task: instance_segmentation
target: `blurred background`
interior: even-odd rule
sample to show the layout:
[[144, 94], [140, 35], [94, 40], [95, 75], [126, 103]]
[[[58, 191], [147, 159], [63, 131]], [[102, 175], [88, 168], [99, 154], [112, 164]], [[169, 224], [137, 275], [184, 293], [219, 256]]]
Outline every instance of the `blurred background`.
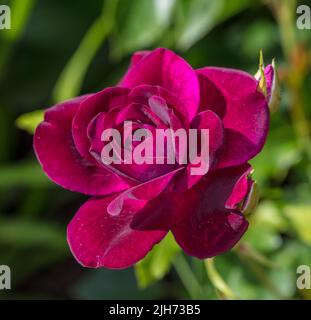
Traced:
[[[296, 26], [298, 4], [311, 5], [311, 1], [279, 0], [256, 1], [248, 0], [86, 0], [1, 0], [0, 4], [9, 4], [12, 14], [12, 30], [0, 30], [0, 265], [10, 265], [12, 274], [12, 290], [0, 290], [0, 299], [140, 299], [177, 299], [186, 298], [209, 299], [235, 298], [244, 299], [311, 299], [311, 290], [296, 290], [296, 267], [302, 264], [311, 265], [311, 30], [298, 30]], [[261, 196], [259, 206], [250, 217], [250, 228], [238, 246], [229, 253], [206, 262], [186, 257], [169, 237], [134, 268], [121, 271], [82, 269], [70, 254], [66, 241], [66, 226], [86, 197], [65, 190], [48, 181], [35, 159], [32, 147], [32, 132], [42, 116], [42, 110], [57, 102], [83, 93], [94, 92], [115, 84], [127, 68], [131, 54], [134, 50], [151, 49], [159, 46], [171, 48], [184, 57], [195, 68], [211, 65], [243, 69], [253, 74], [258, 70], [259, 50], [263, 49], [266, 65], [276, 58], [281, 83], [282, 99], [280, 109], [272, 114], [270, 135], [263, 152], [252, 161]]]

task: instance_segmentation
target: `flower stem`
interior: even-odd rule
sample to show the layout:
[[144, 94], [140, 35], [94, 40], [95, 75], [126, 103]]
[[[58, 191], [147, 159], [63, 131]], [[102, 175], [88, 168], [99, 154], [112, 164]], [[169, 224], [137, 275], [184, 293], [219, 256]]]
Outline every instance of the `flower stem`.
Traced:
[[209, 278], [213, 285], [220, 295], [222, 297], [227, 300], [234, 300], [238, 298], [235, 294], [223, 279], [216, 269], [214, 264], [214, 260], [212, 257], [211, 259], [207, 259], [204, 261], [207, 273]]
[[174, 262], [174, 266], [176, 271], [180, 278], [189, 295], [192, 299], [197, 299], [202, 298], [203, 289], [202, 288], [194, 274], [188, 263], [183, 255], [184, 254], [179, 254], [176, 258]]

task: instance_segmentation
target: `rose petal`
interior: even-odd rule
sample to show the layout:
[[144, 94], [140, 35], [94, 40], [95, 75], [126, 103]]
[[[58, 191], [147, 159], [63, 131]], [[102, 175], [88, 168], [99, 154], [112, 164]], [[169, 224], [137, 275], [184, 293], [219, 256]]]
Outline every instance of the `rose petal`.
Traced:
[[197, 114], [199, 99], [199, 85], [197, 77], [194, 71], [187, 62], [173, 52], [163, 48], [159, 48], [147, 55], [138, 63], [133, 66], [121, 81], [120, 85], [124, 87], [131, 88], [141, 85], [148, 85], [161, 86], [169, 92], [177, 97], [184, 104], [184, 108], [187, 109], [189, 121]]
[[130, 189], [122, 193], [111, 202], [108, 207], [107, 210], [109, 214], [115, 216], [119, 215], [126, 206], [127, 203], [136, 203], [134, 202], [140, 203], [144, 205], [149, 201], [155, 198], [161, 194], [168, 186], [174, 177], [179, 171], [183, 170], [183, 168], [180, 168], [162, 176], [141, 184]]
[[115, 107], [123, 105], [126, 106], [128, 100], [127, 95], [128, 97], [129, 90], [124, 88], [112, 87], [113, 88], [108, 88], [98, 93], [94, 94], [83, 102], [80, 106], [73, 120], [72, 125], [72, 132], [74, 141], [77, 149], [82, 156], [89, 158], [89, 150], [90, 146], [89, 141], [87, 135], [87, 128], [90, 122], [98, 113], [103, 112], [107, 112], [111, 109]]
[[[122, 145], [125, 133], [123, 131], [122, 137], [120, 134], [121, 145], [114, 149], [115, 161], [110, 164], [104, 162], [101, 154], [105, 144], [104, 143], [101, 138], [102, 134], [104, 131], [104, 124], [107, 117], [106, 113], [99, 113], [90, 123], [88, 129], [88, 135], [91, 145], [90, 152], [97, 161], [111, 170], [117, 173], [125, 179], [125, 181], [132, 180], [135, 182], [145, 182], [168, 173], [177, 168], [177, 164], [160, 164], [156, 163], [156, 145], [154, 141], [156, 139], [155, 130], [152, 126], [147, 128], [152, 136], [144, 142], [153, 147], [153, 158], [151, 159], [152, 163], [143, 163], [137, 164], [134, 158], [131, 163], [126, 162], [124, 158], [124, 148]], [[132, 104], [131, 107], [136, 107], [137, 111], [139, 110], [139, 104]], [[137, 145], [133, 148], [135, 152]], [[132, 155], [134, 157], [131, 151], [129, 151]], [[112, 145], [112, 142], [108, 143]]]
[[267, 136], [269, 124], [269, 111], [265, 97], [261, 93], [257, 91], [257, 82], [255, 78], [246, 73], [237, 70], [220, 68], [209, 67], [197, 70], [201, 86], [201, 91], [205, 87], [208, 91], [201, 92], [201, 98], [200, 109], [211, 109], [219, 114], [223, 119], [225, 129], [225, 139], [224, 152], [218, 167], [226, 167], [238, 165], [246, 162], [252, 158], [261, 151], [265, 142]]
[[243, 166], [213, 171], [204, 177], [194, 186], [187, 192], [180, 196], [174, 196], [172, 206], [178, 215], [177, 219], [172, 229], [174, 235], [177, 242], [185, 252], [192, 256], [202, 259], [208, 258], [219, 254], [231, 249], [241, 237], [247, 229], [248, 223], [239, 211], [227, 208], [226, 204], [241, 176], [244, 176], [249, 169], [249, 165], [241, 165]]
[[87, 267], [96, 268], [103, 267], [115, 269], [126, 268], [141, 260], [152, 248], [157, 243], [163, 239], [168, 232], [164, 230], [142, 230], [137, 222], [133, 228], [132, 223], [135, 213], [141, 209], [137, 202], [129, 204], [120, 216], [114, 217], [107, 213], [107, 207], [113, 198], [108, 197], [99, 199], [92, 199], [86, 202], [79, 210], [69, 225], [67, 233], [68, 242], [72, 252], [76, 258], [83, 266]]
[[[208, 161], [207, 165], [208, 169], [212, 168], [218, 159], [219, 153], [223, 145], [224, 139], [224, 130], [222, 122], [220, 118], [213, 112], [208, 110], [200, 113], [194, 118], [191, 124], [191, 129], [197, 129], [197, 133], [200, 137], [201, 134], [200, 129], [209, 129], [209, 148], [208, 146], [209, 154], [208, 159], [202, 159], [202, 163]], [[192, 169], [198, 166], [191, 163], [188, 163], [187, 168], [180, 176], [176, 181], [176, 185], [173, 191], [180, 192], [184, 192], [189, 189], [202, 178], [202, 176], [207, 173], [202, 171], [202, 175], [196, 174], [195, 176], [192, 171]]]
[[252, 169], [251, 165], [249, 167], [239, 179], [235, 185], [233, 190], [230, 196], [226, 202], [226, 208], [233, 209], [238, 209], [240, 204], [246, 199], [250, 191], [254, 181], [249, 177], [250, 174], [252, 170]]
[[136, 64], [141, 61], [142, 57], [143, 58], [151, 52], [152, 51], [144, 50], [142, 51], [138, 51], [133, 54], [131, 58], [131, 67], [135, 65]]
[[168, 106], [176, 115], [183, 122], [183, 126], [187, 128], [189, 127], [188, 111], [185, 108], [184, 103], [177, 98], [179, 97], [174, 96], [169, 92], [163, 88], [159, 86], [145, 85], [140, 85], [131, 90], [129, 97], [133, 102], [142, 104], [147, 105], [149, 104], [149, 100], [152, 96], [156, 96], [161, 98], [165, 101]]
[[97, 166], [83, 158], [76, 149], [72, 136], [71, 129], [72, 120], [80, 104], [86, 97], [81, 97], [59, 104], [45, 112], [45, 120], [37, 127], [34, 137], [34, 148], [38, 159], [45, 172], [51, 180], [69, 190], [79, 192], [90, 195], [106, 195], [126, 189], [130, 186], [121, 179], [121, 178], [105, 169]]

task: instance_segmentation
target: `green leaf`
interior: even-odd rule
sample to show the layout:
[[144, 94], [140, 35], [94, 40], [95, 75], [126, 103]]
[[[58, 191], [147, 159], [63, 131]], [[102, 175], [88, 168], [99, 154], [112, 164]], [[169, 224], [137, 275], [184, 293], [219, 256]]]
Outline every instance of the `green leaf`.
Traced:
[[35, 0], [25, 0], [21, 1], [17, 0], [11, 0], [10, 3], [11, 13], [12, 17], [11, 18], [14, 23], [14, 27], [13, 27], [9, 30], [5, 32], [1, 35], [10, 41], [14, 41], [19, 38], [24, 29], [25, 24], [28, 20], [30, 14], [35, 3]]
[[268, 19], [257, 18], [253, 23], [249, 24], [245, 31], [242, 35], [242, 42], [241, 47], [242, 51], [245, 55], [251, 59], [255, 57], [260, 49], [264, 51], [267, 56], [269, 56], [271, 51], [273, 50], [275, 46], [279, 44], [278, 29], [277, 25]]
[[10, 266], [12, 271], [12, 279], [14, 279], [15, 286], [25, 279], [29, 278], [34, 273], [46, 267], [50, 267], [55, 263], [62, 261], [69, 255], [69, 250], [66, 241], [66, 232], [64, 227], [50, 222], [44, 222], [26, 221], [19, 218], [17, 219], [0, 219], [0, 261]]
[[32, 187], [36, 187], [53, 186], [44, 174], [39, 164], [35, 162], [30, 162], [28, 163], [20, 163], [8, 166], [0, 167], [0, 189], [7, 189], [13, 187], [19, 186]]
[[21, 115], [16, 121], [16, 124], [18, 128], [25, 130], [29, 133], [32, 134], [34, 133], [37, 126], [43, 121], [44, 117], [44, 110], [37, 110], [32, 112]]
[[[255, 170], [253, 176], [260, 186], [262, 186], [267, 183], [271, 178], [281, 182], [286, 177], [288, 170], [298, 163], [301, 159], [301, 153], [298, 147], [292, 127], [284, 123], [284, 118], [276, 119], [276, 117], [271, 119], [273, 125], [277, 126], [277, 128], [272, 128], [269, 134], [268, 139], [264, 148], [260, 154], [250, 161]], [[276, 113], [275, 116], [279, 116]]]
[[194, 44], [201, 39], [212, 29], [218, 24], [236, 14], [252, 3], [252, 1], [248, 0], [231, 1], [229, 0], [180, 0], [178, 9], [177, 32], [178, 34], [177, 47], [183, 50], [189, 49]]
[[305, 242], [306, 244], [311, 245], [311, 205], [307, 204], [306, 205], [302, 204], [295, 204], [291, 205], [288, 205], [284, 207], [284, 211], [286, 215], [290, 220], [292, 222], [293, 226], [301, 240]]
[[286, 232], [288, 229], [288, 224], [287, 220], [282, 213], [275, 202], [267, 200], [261, 202], [255, 212], [252, 216], [252, 224], [256, 225], [260, 225], [267, 229], [277, 232], [281, 232], [279, 233]]
[[118, 300], [127, 299], [159, 299], [161, 296], [161, 287], [157, 284], [143, 291], [138, 289], [134, 273], [132, 267], [124, 270], [111, 270], [102, 268], [100, 269], [85, 271], [83, 275], [74, 285], [72, 292], [75, 299], [98, 300], [114, 299]]
[[110, 33], [113, 27], [115, 12], [118, 4], [118, 0], [106, 0], [104, 3], [104, 7], [103, 12], [91, 26], [85, 35], [76, 51], [71, 58], [61, 74], [54, 88], [53, 97], [56, 102], [58, 102], [72, 98], [78, 95], [80, 91], [84, 78], [89, 66], [99, 49]]
[[178, 32], [179, 34], [178, 36], [177, 47], [181, 49], [185, 50], [189, 48], [196, 42], [202, 38], [205, 34], [213, 28], [217, 20], [217, 16], [219, 16], [223, 7], [223, 1], [199, 0], [180, 0], [179, 3]]
[[65, 238], [66, 231], [61, 227], [52, 223], [43, 223], [32, 221], [25, 221], [18, 219], [11, 219], [13, 220], [5, 219], [0, 219], [0, 240], [1, 244], [10, 245], [14, 245], [15, 248], [44, 247], [46, 248], [55, 249], [67, 252], [67, 246]]
[[156, 245], [148, 255], [140, 262], [135, 266], [137, 280], [140, 287], [145, 288], [154, 282], [163, 278], [170, 269], [172, 263], [176, 255], [180, 250], [179, 246], [176, 243], [171, 233], [169, 233], [166, 237], [160, 244]]
[[249, 227], [244, 237], [243, 236], [243, 241], [248, 244], [253, 248], [260, 251], [265, 252], [270, 252], [275, 250], [279, 248], [282, 244], [282, 240], [278, 232], [285, 229], [283, 220], [278, 210], [272, 202], [263, 202], [257, 209], [251, 217]]
[[1, 42], [0, 59], [0, 73], [2, 77], [4, 70], [7, 66], [7, 60], [10, 58], [12, 49], [12, 44], [18, 40], [23, 32], [25, 28], [24, 28], [27, 22], [32, 11], [32, 9], [35, 3], [35, 0], [22, 0], [24, 1], [17, 0], [13, 0], [10, 2], [11, 14], [11, 19], [14, 25], [11, 29], [0, 33], [1, 41], [3, 38], [3, 45]]
[[[130, 52], [153, 45], [155, 41], [159, 39], [170, 23], [172, 14], [176, 0], [152, 0], [148, 1], [144, 0], [132, 0], [128, 9], [119, 19], [123, 20], [115, 34], [113, 41], [113, 48], [112, 53], [115, 58], [120, 58]], [[123, 0], [123, 5], [125, 0]]]
[[276, 203], [268, 200], [266, 200], [261, 202], [250, 218], [250, 226], [245, 236], [236, 247], [238, 253], [264, 266], [275, 267], [274, 261], [268, 255], [264, 255], [263, 252], [269, 252], [279, 248], [282, 243], [279, 233], [285, 233], [288, 229], [287, 219], [282, 214]]
[[223, 0], [223, 9], [218, 19], [219, 22], [226, 20], [244, 10], [250, 6], [261, 2], [257, 0], [238, 0], [234, 1], [230, 0]]

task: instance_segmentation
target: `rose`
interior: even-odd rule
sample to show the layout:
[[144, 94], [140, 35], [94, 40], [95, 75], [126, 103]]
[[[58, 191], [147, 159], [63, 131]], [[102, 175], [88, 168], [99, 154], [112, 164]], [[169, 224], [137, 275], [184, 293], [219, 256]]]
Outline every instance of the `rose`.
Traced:
[[[250, 177], [251, 166], [246, 163], [261, 151], [267, 136], [269, 119], [269, 112], [266, 97], [258, 87], [259, 81], [249, 74], [236, 70], [211, 67], [194, 70], [183, 59], [167, 49], [160, 48], [150, 52], [139, 52], [133, 55], [130, 67], [118, 86], [105, 89], [100, 92], [76, 98], [59, 104], [46, 111], [44, 120], [37, 128], [34, 139], [36, 154], [46, 174], [55, 182], [67, 189], [93, 196], [79, 210], [68, 227], [68, 241], [73, 254], [82, 265], [92, 267], [125, 268], [139, 261], [171, 230], [177, 242], [187, 254], [200, 258], [211, 257], [231, 249], [246, 231], [248, 224], [242, 213], [250, 196], [253, 183]], [[158, 128], [182, 128], [209, 129], [209, 171], [203, 175], [190, 175], [191, 165], [172, 164], [104, 164], [100, 156], [103, 146], [102, 133], [105, 128], [118, 129], [127, 120], [134, 121], [135, 128], [147, 128], [152, 131]]]

